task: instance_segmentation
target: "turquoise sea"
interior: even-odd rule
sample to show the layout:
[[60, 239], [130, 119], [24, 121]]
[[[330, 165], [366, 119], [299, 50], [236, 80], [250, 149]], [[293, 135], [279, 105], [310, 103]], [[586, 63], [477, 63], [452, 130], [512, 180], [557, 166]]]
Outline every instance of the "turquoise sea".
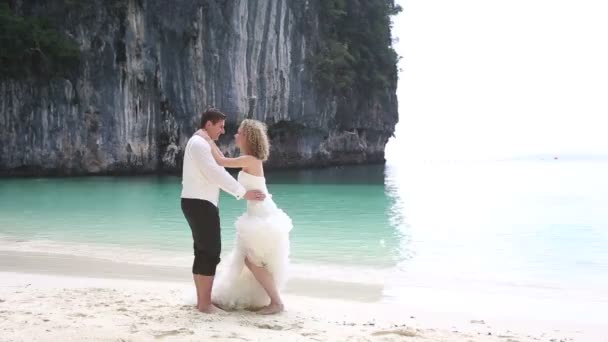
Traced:
[[[385, 298], [389, 300], [407, 299], [410, 288], [437, 288], [448, 291], [463, 290], [488, 293], [508, 293], [525, 292], [531, 296], [578, 296], [602, 306], [608, 304], [608, 162], [530, 161], [476, 162], [411, 162], [392, 160], [385, 166], [344, 167], [322, 170], [268, 172], [267, 177], [274, 200], [293, 218], [292, 249], [294, 275], [363, 280], [383, 284]], [[0, 179], [0, 250], [47, 252], [95, 257], [135, 263], [189, 266], [191, 261], [191, 236], [179, 207], [180, 181], [178, 177], [90, 177], [76, 178]], [[220, 202], [223, 229], [224, 251], [230, 250], [234, 236], [233, 221], [244, 209], [244, 203], [223, 195]]]

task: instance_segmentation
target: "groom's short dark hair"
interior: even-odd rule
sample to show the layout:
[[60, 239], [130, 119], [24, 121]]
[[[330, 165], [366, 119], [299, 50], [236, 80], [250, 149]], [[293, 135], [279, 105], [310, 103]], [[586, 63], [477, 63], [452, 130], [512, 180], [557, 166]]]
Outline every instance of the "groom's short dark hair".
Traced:
[[201, 128], [204, 128], [207, 122], [210, 121], [215, 125], [218, 121], [226, 120], [227, 116], [216, 108], [210, 108], [203, 112], [201, 119]]

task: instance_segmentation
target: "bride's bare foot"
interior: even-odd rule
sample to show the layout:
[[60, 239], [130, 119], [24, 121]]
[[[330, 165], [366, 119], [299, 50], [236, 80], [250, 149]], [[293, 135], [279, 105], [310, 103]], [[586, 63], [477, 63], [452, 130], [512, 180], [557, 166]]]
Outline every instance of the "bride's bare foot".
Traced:
[[200, 312], [208, 314], [213, 314], [224, 313], [225, 311], [219, 308], [213, 304], [211, 304], [205, 307], [203, 306], [200, 306], [197, 308]]
[[271, 304], [265, 307], [258, 311], [257, 312], [258, 314], [263, 315], [270, 315], [277, 314], [284, 311], [284, 305], [282, 304], [272, 304], [271, 302]]

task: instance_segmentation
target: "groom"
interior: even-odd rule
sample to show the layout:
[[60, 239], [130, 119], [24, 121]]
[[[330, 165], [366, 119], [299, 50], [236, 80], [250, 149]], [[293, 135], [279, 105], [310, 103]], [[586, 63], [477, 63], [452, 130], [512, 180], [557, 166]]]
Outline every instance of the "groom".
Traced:
[[[220, 188], [239, 199], [255, 200], [260, 201], [264, 200], [265, 196], [261, 191], [247, 191], [222, 167], [216, 163], [211, 152], [211, 147], [205, 139], [197, 135], [193, 135], [189, 140], [184, 152], [182, 182], [181, 207], [185, 217], [191, 229], [194, 242], [194, 260], [192, 270], [197, 293], [197, 310], [208, 314], [218, 310], [211, 302], [211, 292], [217, 265], [219, 264], [221, 248], [220, 219], [218, 207]], [[224, 128], [226, 115], [215, 109], [209, 109], [202, 114], [201, 123], [201, 129], [207, 133], [211, 139], [216, 140], [225, 132]]]

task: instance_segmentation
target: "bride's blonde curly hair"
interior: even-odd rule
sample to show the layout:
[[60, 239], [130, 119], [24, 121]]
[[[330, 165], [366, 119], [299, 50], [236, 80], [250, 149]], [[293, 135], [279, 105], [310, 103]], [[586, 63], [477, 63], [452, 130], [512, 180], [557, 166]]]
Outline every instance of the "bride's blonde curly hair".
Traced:
[[240, 127], [247, 143], [247, 153], [265, 162], [268, 159], [270, 151], [270, 145], [267, 133], [267, 126], [263, 123], [259, 121], [250, 119], [246, 119], [241, 122]]

